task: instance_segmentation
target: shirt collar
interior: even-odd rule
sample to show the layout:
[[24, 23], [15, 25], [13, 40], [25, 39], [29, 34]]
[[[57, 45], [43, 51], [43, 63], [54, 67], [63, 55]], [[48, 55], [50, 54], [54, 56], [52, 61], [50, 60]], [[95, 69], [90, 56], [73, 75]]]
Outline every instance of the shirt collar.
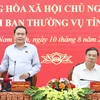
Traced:
[[85, 63], [83, 63], [83, 67], [82, 68], [83, 70], [87, 69], [87, 66], [86, 68]]
[[98, 71], [99, 70], [96, 64], [95, 65], [93, 69], [96, 69]]
[[[83, 70], [86, 70], [87, 68], [84, 62], [83, 64]], [[98, 70], [98, 67], [96, 65], [96, 63], [93, 69]]]
[[[25, 42], [24, 46], [22, 47], [27, 47], [29, 45]], [[14, 42], [14, 47], [16, 47], [16, 44]]]

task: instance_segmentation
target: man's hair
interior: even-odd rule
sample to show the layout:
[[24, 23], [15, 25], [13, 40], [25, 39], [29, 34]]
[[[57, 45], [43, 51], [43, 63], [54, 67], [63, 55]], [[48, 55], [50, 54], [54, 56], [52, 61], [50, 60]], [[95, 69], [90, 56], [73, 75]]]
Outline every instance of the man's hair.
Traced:
[[97, 56], [99, 56], [99, 52], [95, 47], [91, 47], [87, 49], [86, 50], [85, 54], [86, 54], [90, 51], [95, 50], [97, 52]]
[[14, 35], [15, 33], [18, 28], [21, 28], [25, 29], [26, 33], [27, 36], [27, 31], [26, 27], [22, 26], [16, 26], [14, 30]]

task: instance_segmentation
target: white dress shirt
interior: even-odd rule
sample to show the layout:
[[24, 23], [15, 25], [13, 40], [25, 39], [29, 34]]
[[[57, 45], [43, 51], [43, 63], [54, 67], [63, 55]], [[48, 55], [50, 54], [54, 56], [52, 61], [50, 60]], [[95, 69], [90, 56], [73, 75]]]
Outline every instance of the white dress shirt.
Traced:
[[86, 68], [85, 63], [83, 63], [79, 65], [74, 68], [72, 76], [72, 80], [75, 85], [76, 86], [80, 88], [87, 87], [91, 86], [90, 85], [90, 81], [100, 81], [100, 66], [97, 64], [95, 64], [95, 66], [91, 71]]
[[25, 43], [26, 44], [22, 47], [24, 48], [18, 49], [15, 44], [13, 44], [7, 47], [5, 50], [4, 56], [2, 60], [0, 68], [0, 72], [3, 72], [7, 70], [8, 68], [8, 72], [11, 76], [12, 75], [22, 74], [27, 72], [30, 73], [30, 77], [31, 76], [35, 75], [39, 70], [40, 72], [40, 67], [41, 67], [38, 55], [37, 49], [33, 44]]

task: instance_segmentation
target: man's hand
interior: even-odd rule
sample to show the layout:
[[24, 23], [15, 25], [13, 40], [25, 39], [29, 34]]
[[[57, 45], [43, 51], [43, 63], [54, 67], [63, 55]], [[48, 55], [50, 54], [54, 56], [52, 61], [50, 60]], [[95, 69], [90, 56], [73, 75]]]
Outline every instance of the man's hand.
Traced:
[[18, 78], [23, 79], [28, 79], [26, 78], [30, 77], [29, 73], [25, 73], [23, 74]]

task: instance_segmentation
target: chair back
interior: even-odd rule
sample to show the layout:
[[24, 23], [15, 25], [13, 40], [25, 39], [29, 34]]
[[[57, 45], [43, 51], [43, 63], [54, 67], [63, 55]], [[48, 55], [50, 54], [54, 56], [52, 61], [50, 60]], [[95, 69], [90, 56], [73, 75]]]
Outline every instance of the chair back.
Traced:
[[68, 80], [71, 81], [72, 79], [72, 75], [74, 67], [73, 67], [68, 74]]
[[71, 70], [68, 74], [68, 80], [71, 81], [72, 81], [72, 76], [74, 68], [75, 67], [83, 63], [83, 62], [76, 64]]

